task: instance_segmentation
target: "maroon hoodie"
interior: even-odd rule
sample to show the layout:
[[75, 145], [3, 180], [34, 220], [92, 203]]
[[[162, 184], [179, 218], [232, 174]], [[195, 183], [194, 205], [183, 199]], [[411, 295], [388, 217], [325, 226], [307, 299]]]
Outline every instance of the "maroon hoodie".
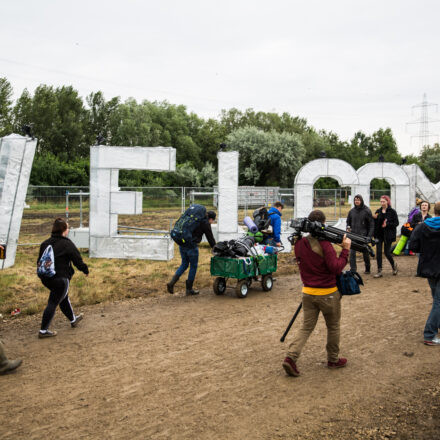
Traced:
[[305, 287], [326, 288], [336, 287], [336, 275], [340, 274], [347, 263], [349, 251], [343, 248], [338, 258], [332, 244], [328, 241], [318, 241], [323, 251], [324, 257], [322, 257], [313, 251], [307, 238], [304, 237], [297, 242], [294, 248], [297, 261], [299, 266], [301, 278]]

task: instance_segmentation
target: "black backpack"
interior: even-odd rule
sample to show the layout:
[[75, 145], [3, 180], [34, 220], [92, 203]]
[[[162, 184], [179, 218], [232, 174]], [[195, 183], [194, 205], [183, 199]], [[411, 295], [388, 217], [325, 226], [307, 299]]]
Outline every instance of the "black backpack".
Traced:
[[253, 217], [255, 225], [257, 226], [259, 231], [265, 230], [269, 227], [270, 223], [270, 216], [266, 207], [265, 208], [264, 206], [257, 209], [253, 212]]
[[174, 226], [171, 232], [171, 237], [179, 246], [186, 247], [193, 247], [194, 245], [192, 236], [194, 231], [199, 225], [206, 217], [207, 212], [205, 206], [197, 204], [193, 204], [185, 211], [177, 221]]

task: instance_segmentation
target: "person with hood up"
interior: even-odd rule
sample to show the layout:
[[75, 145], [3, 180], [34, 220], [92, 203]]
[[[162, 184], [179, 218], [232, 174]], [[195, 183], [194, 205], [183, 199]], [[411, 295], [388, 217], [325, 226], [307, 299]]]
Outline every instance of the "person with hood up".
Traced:
[[420, 254], [417, 270], [417, 276], [427, 278], [431, 290], [433, 301], [431, 310], [426, 322], [424, 330], [424, 344], [429, 346], [440, 345], [440, 339], [438, 336], [438, 331], [440, 327], [440, 202], [436, 202], [434, 206], [434, 217], [425, 219], [425, 221], [416, 226], [411, 236], [410, 250]]
[[268, 212], [270, 223], [269, 223], [272, 227], [272, 234], [265, 240], [265, 244], [278, 247], [282, 246], [281, 239], [281, 221], [282, 211], [284, 207], [283, 203], [276, 201], [273, 205]]
[[[364, 204], [363, 197], [358, 193], [354, 198], [354, 207], [349, 212], [347, 218], [347, 231], [367, 237], [372, 238], [374, 231], [374, 220], [370, 208]], [[356, 258], [356, 251], [352, 249], [350, 251], [350, 269], [353, 273], [357, 271]], [[363, 256], [365, 264], [365, 274], [369, 274], [371, 266], [369, 253], [364, 251]]]
[[376, 247], [377, 257], [376, 255], [378, 273], [373, 276], [376, 278], [382, 277], [382, 244], [385, 255], [391, 266], [393, 275], [397, 275], [398, 272], [397, 265], [394, 261], [391, 251], [391, 245], [396, 239], [396, 229], [399, 223], [397, 212], [391, 207], [391, 201], [389, 196], [383, 195], [380, 199], [381, 207], [374, 212], [373, 217], [375, 220], [375, 227], [374, 236], [378, 241]]

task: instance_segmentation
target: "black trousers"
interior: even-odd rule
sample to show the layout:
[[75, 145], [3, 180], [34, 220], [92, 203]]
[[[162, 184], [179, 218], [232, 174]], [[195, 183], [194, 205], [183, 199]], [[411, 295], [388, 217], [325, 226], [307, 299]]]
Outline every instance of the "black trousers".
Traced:
[[[350, 249], [350, 254], [349, 258], [350, 264], [350, 270], [354, 272], [358, 271], [357, 270], [356, 255], [356, 251], [352, 249]], [[365, 270], [369, 271], [370, 269], [370, 256], [368, 252], [362, 252], [363, 257], [365, 265]]]
[[376, 255], [378, 271], [382, 269], [382, 245], [383, 243], [384, 252], [386, 257], [390, 263], [393, 268], [394, 268], [394, 260], [391, 251], [391, 247], [392, 241], [388, 241], [381, 238], [378, 242], [376, 246]]
[[64, 315], [72, 322], [75, 318], [75, 316], [68, 296], [69, 284], [69, 278], [41, 278], [43, 285], [50, 290], [50, 293], [47, 305], [43, 313], [41, 328], [41, 330], [47, 330], [55, 314], [56, 307], [59, 306]]

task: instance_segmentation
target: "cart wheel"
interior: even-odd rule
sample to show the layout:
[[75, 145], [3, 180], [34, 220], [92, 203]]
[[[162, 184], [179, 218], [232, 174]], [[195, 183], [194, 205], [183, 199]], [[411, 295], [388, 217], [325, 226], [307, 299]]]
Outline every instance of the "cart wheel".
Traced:
[[213, 288], [215, 294], [217, 295], [221, 295], [225, 292], [226, 288], [226, 282], [225, 278], [221, 277], [217, 277], [214, 281]]
[[249, 278], [245, 281], [247, 281], [247, 285], [249, 289], [250, 288], [252, 284], [252, 278]]
[[248, 287], [247, 280], [245, 279], [243, 280], [238, 281], [236, 288], [236, 293], [237, 297], [241, 298], [245, 298], [247, 295], [248, 291]]
[[273, 279], [271, 274], [268, 274], [264, 276], [262, 280], [262, 287], [264, 291], [269, 291], [272, 289], [273, 285]]

